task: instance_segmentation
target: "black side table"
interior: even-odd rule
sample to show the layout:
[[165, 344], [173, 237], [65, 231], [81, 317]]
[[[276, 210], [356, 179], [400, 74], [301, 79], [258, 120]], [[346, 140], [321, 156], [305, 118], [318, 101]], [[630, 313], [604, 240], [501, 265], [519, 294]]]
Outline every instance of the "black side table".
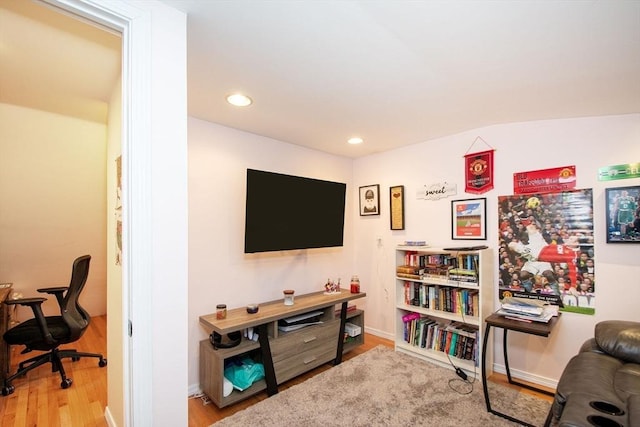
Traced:
[[488, 391], [486, 373], [486, 352], [489, 334], [491, 327], [503, 328], [503, 345], [504, 359], [507, 377], [509, 383], [548, 395], [552, 396], [555, 394], [545, 390], [534, 387], [530, 385], [518, 382], [512, 379], [509, 366], [508, 357], [507, 334], [509, 330], [545, 337], [549, 336], [559, 317], [554, 317], [547, 323], [533, 321], [529, 322], [508, 319], [498, 314], [493, 313], [484, 320], [486, 324], [483, 342], [482, 353], [482, 375], [483, 389], [487, 411], [506, 419], [520, 424], [525, 426], [534, 427], [533, 425], [505, 414], [497, 411], [491, 408], [490, 399]]

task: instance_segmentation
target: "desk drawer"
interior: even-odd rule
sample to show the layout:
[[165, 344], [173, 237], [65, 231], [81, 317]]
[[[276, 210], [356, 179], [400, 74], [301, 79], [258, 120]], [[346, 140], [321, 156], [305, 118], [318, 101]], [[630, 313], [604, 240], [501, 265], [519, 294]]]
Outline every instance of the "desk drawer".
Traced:
[[274, 364], [292, 356], [299, 355], [309, 350], [323, 347], [328, 344], [335, 347], [338, 341], [339, 321], [331, 321], [318, 325], [310, 326], [306, 328], [290, 332], [285, 335], [282, 335], [278, 338], [270, 341], [271, 354]]
[[320, 325], [312, 326], [298, 331], [292, 332], [270, 342], [272, 357], [278, 385], [279, 384], [320, 365], [336, 358], [339, 327], [339, 321], [331, 321]]
[[281, 384], [286, 381], [304, 373], [321, 365], [335, 359], [337, 350], [335, 345], [331, 346], [328, 342], [324, 347], [316, 348], [280, 361], [274, 364], [277, 384]]

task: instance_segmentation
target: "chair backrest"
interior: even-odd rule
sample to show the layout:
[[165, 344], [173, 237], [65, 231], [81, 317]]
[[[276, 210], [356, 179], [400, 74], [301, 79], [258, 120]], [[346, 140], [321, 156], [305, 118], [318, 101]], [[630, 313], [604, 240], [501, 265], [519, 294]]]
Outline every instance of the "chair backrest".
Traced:
[[73, 264], [71, 278], [69, 286], [64, 298], [61, 309], [63, 319], [70, 329], [70, 333], [69, 342], [74, 341], [80, 338], [89, 324], [90, 320], [90, 316], [87, 311], [82, 308], [78, 301], [80, 295], [86, 283], [89, 271], [91, 255], [84, 255], [76, 259]]

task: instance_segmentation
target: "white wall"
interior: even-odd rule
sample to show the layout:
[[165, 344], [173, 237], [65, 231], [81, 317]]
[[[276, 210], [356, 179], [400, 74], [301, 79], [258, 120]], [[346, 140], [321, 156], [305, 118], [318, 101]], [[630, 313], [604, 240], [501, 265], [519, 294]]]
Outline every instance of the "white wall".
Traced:
[[[462, 245], [469, 242], [451, 240], [450, 210], [451, 200], [486, 197], [488, 208], [488, 239], [485, 243], [497, 250], [497, 196], [513, 194], [512, 173], [570, 165], [577, 166], [577, 188], [594, 188], [596, 279], [598, 283], [598, 303], [595, 316], [565, 313], [549, 339], [510, 334], [510, 365], [514, 376], [554, 387], [563, 368], [585, 339], [591, 338], [596, 322], [607, 319], [639, 319], [634, 303], [640, 298], [640, 245], [605, 244], [603, 188], [640, 184], [640, 179], [597, 182], [597, 169], [602, 166], [637, 162], [640, 158], [640, 114], [630, 115], [530, 122], [491, 126], [351, 161], [191, 118], [189, 122], [189, 381], [193, 393], [198, 382], [198, 342], [207, 337], [197, 317], [214, 311], [216, 303], [225, 303], [231, 308], [257, 302], [281, 298], [281, 290], [290, 287], [302, 292], [318, 290], [327, 277], [347, 277], [358, 273], [367, 298], [357, 304], [367, 309], [366, 330], [383, 337], [394, 338], [394, 246], [406, 240], [425, 239], [434, 246]], [[348, 183], [348, 200], [344, 249], [333, 251], [299, 251], [257, 255], [243, 255], [245, 171], [247, 167], [343, 181]], [[494, 189], [482, 195], [464, 194], [463, 158], [478, 135], [496, 149]], [[405, 231], [389, 230], [389, 186], [405, 185]], [[360, 217], [358, 210], [358, 186], [381, 184], [381, 216]], [[424, 185], [444, 181], [457, 184], [458, 195], [437, 201], [418, 200], [414, 194]], [[502, 333], [494, 334], [495, 370], [504, 372], [502, 354]], [[478, 142], [470, 152], [481, 151], [489, 147]], [[497, 294], [497, 260], [495, 256], [495, 287]]]
[[[366, 324], [368, 330], [391, 337], [394, 330], [394, 246], [406, 240], [426, 239], [432, 246], [459, 246], [468, 242], [451, 240], [450, 210], [451, 200], [486, 197], [488, 208], [488, 245], [497, 251], [497, 196], [513, 194], [513, 173], [571, 165], [577, 167], [577, 188], [594, 188], [596, 280], [598, 284], [596, 314], [592, 316], [564, 313], [549, 339], [530, 337], [515, 333], [509, 334], [509, 361], [513, 374], [543, 384], [554, 385], [566, 363], [577, 351], [582, 342], [593, 335], [594, 324], [605, 319], [640, 320], [636, 304], [640, 297], [640, 245], [607, 244], [605, 239], [604, 188], [617, 186], [640, 185], [640, 179], [601, 182], [597, 180], [597, 170], [601, 166], [640, 162], [640, 114], [630, 115], [530, 122], [491, 126], [359, 159], [354, 162], [353, 188], [371, 184], [381, 184], [381, 217], [359, 217], [356, 210], [352, 210], [355, 244], [355, 271], [359, 272], [362, 288], [368, 293]], [[464, 156], [478, 135], [495, 149], [495, 189], [481, 195], [464, 194]], [[389, 186], [405, 185], [405, 231], [389, 231]], [[457, 184], [458, 193], [455, 197], [434, 201], [417, 200], [415, 193], [423, 185], [444, 181]], [[497, 371], [502, 371], [502, 333], [496, 333], [494, 339]], [[483, 151], [489, 147], [479, 142], [470, 152]], [[495, 286], [497, 294], [497, 258]], [[382, 236], [381, 246], [375, 239]]]
[[[15, 291], [27, 296], [38, 296], [37, 288], [56, 285], [69, 285], [73, 260], [86, 253], [92, 256], [88, 281], [80, 302], [93, 316], [106, 314], [106, 243], [105, 238], [106, 216], [106, 180], [105, 176], [106, 126], [102, 124], [6, 104], [0, 104], [0, 240], [0, 282], [13, 282]], [[57, 302], [50, 298], [42, 305], [46, 315], [59, 313]], [[23, 320], [33, 316], [32, 311], [18, 308], [18, 317]]]
[[[282, 289], [293, 289], [299, 294], [322, 290], [328, 278], [341, 278], [344, 284], [354, 274], [352, 253], [353, 219], [349, 215], [345, 222], [345, 246], [339, 248], [286, 251], [257, 254], [244, 254], [244, 234], [246, 169], [250, 168], [348, 183], [348, 189], [352, 187], [352, 160], [327, 154], [190, 118], [189, 123], [189, 366], [189, 383], [193, 392], [197, 390], [199, 341], [207, 338], [208, 334], [199, 324], [199, 316], [214, 312], [216, 304], [226, 303], [229, 308], [243, 307], [250, 303], [282, 299]], [[357, 204], [352, 194], [347, 194], [347, 211], [351, 211]], [[358, 307], [365, 305], [358, 300]]]

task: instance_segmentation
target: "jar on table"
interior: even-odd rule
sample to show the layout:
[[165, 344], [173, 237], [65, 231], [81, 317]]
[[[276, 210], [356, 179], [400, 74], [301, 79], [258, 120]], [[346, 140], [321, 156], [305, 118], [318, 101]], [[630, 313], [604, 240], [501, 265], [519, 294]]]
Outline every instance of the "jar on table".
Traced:
[[220, 320], [221, 319], [225, 319], [227, 314], [227, 308], [226, 304], [218, 304], [216, 307], [216, 319]]
[[283, 291], [284, 297], [284, 305], [289, 305], [287, 306], [294, 305], [294, 290], [285, 290]]
[[350, 292], [353, 293], [360, 293], [360, 283], [359, 279], [357, 275], [353, 275], [351, 279], [350, 286]]

